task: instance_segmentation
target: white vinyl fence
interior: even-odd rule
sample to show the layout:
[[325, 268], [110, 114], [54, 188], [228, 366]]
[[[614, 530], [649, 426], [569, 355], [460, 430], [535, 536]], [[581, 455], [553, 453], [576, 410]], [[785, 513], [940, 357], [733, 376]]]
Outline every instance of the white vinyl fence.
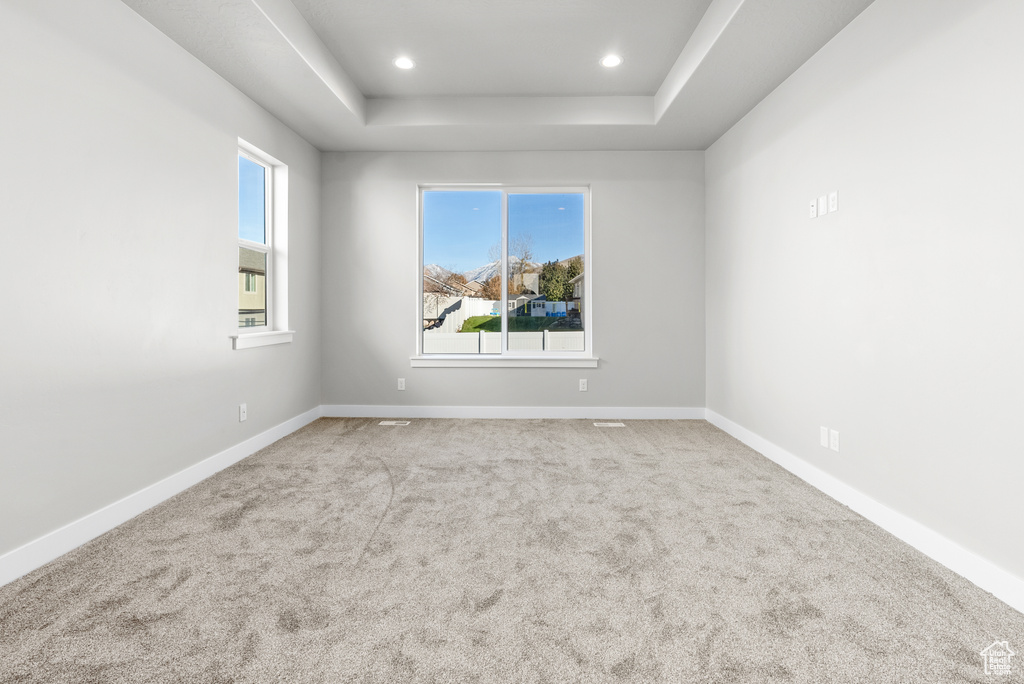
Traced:
[[468, 317], [479, 316], [500, 315], [500, 301], [487, 300], [468, 297], [440, 297], [433, 294], [425, 294], [424, 299], [424, 317], [432, 319], [444, 317], [442, 325], [427, 332], [433, 333], [457, 333]]
[[[475, 354], [500, 353], [501, 333], [493, 332], [463, 333], [444, 332], [439, 329], [423, 331], [423, 354]], [[584, 351], [584, 331], [538, 331], [536, 332], [509, 332], [509, 351]]]

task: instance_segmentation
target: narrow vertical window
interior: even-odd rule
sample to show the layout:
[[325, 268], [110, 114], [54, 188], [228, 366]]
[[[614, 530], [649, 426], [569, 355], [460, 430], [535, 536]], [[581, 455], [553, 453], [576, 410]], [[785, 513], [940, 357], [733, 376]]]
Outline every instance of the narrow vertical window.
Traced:
[[233, 322], [234, 334], [230, 335], [234, 350], [290, 343], [295, 332], [288, 329], [288, 165], [239, 138], [237, 158], [237, 271], [236, 290], [237, 314]]
[[240, 150], [238, 157], [238, 325], [239, 329], [258, 330], [268, 328], [270, 319], [270, 273], [272, 262], [271, 222], [272, 210], [271, 169], [269, 165]]

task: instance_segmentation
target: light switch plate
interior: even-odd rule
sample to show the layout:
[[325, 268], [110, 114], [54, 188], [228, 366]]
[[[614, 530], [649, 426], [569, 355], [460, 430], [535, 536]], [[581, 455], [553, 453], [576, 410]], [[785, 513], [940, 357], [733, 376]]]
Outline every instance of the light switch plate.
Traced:
[[817, 211], [818, 215], [824, 215], [828, 213], [827, 197], [824, 195], [818, 197], [817, 202]]
[[834, 212], [838, 210], [838, 193], [839, 192], [835, 191], [828, 194], [828, 204], [829, 212]]
[[817, 201], [812, 199], [810, 202], [809, 218], [813, 219], [817, 217]]

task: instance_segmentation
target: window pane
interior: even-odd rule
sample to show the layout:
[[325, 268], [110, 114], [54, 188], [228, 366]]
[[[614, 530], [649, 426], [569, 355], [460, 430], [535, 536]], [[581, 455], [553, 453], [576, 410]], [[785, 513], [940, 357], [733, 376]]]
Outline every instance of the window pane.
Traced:
[[423, 191], [423, 353], [498, 354], [501, 349], [501, 191]]
[[545, 194], [510, 194], [508, 198], [508, 247], [509, 351], [584, 351], [583, 289], [584, 269], [584, 195], [580, 193]]
[[240, 328], [267, 325], [266, 288], [266, 274], [267, 254], [247, 248], [239, 247], [239, 267], [238, 282], [239, 298], [238, 302], [239, 312], [238, 324]]
[[239, 205], [239, 238], [266, 245], [266, 168], [243, 156], [239, 155], [238, 159]]

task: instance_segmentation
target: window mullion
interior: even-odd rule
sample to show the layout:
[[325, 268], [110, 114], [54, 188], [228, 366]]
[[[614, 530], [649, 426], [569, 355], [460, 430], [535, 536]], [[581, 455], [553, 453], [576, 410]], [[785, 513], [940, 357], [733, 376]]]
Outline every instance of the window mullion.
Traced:
[[501, 305], [501, 355], [508, 353], [508, 292], [509, 288], [508, 249], [508, 193], [503, 190], [501, 198]]

